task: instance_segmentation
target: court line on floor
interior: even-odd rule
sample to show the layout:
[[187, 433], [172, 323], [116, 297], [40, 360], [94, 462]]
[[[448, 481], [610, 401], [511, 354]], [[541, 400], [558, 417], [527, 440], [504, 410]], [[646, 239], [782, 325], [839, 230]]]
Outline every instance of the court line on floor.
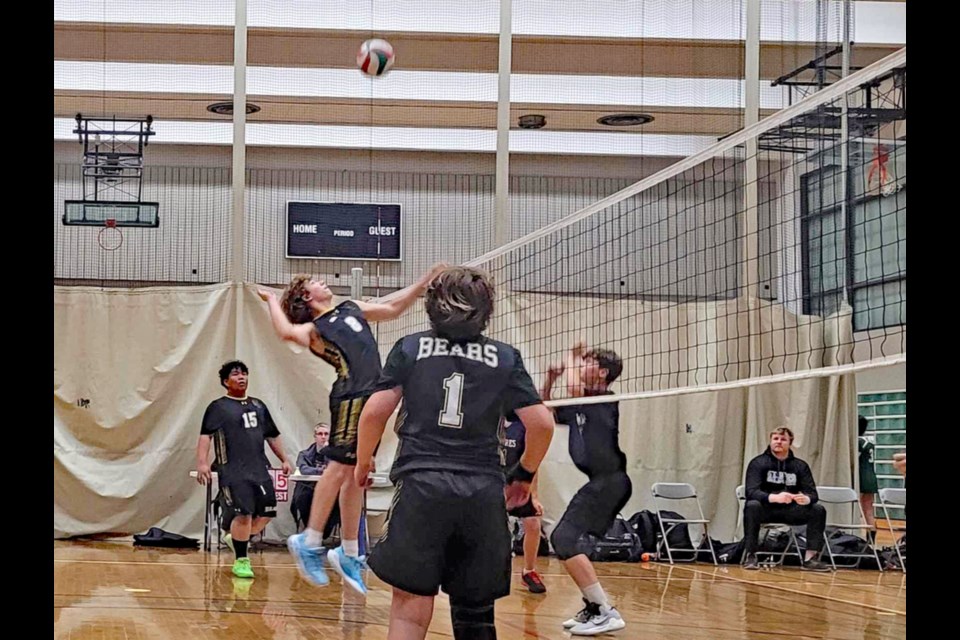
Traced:
[[[674, 566], [679, 570], [683, 570], [708, 577], [719, 577], [723, 579], [764, 588], [773, 589], [799, 595], [865, 608], [880, 612], [906, 617], [906, 612], [861, 602], [839, 598], [823, 594], [818, 594], [786, 587], [774, 582], [760, 582], [748, 580], [730, 575], [711, 573], [698, 570], [693, 567]], [[857, 586], [851, 583], [850, 587]]]

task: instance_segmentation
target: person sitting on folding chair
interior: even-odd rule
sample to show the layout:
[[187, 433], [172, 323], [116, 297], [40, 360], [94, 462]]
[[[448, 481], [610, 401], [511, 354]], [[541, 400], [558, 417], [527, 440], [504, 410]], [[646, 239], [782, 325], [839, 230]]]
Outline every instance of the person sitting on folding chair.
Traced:
[[770, 444], [765, 452], [751, 460], [747, 468], [745, 483], [746, 499], [743, 512], [745, 569], [759, 569], [757, 550], [761, 525], [767, 523], [781, 523], [791, 525], [807, 525], [807, 548], [802, 569], [814, 571], [831, 571], [830, 565], [820, 561], [818, 557], [823, 547], [826, 522], [826, 510], [818, 501], [817, 489], [809, 465], [795, 456], [790, 447], [795, 437], [789, 428], [782, 426], [773, 430], [770, 435]]

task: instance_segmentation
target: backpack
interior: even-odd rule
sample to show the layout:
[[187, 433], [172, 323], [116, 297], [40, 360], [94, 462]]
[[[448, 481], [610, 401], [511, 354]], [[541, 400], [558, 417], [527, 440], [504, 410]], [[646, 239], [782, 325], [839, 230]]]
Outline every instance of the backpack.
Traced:
[[859, 537], [831, 527], [825, 531], [825, 544], [829, 546], [829, 550], [834, 556], [834, 562], [838, 568], [876, 568], [876, 561], [871, 557], [847, 557], [839, 554], [871, 554], [871, 547], [867, 541]]
[[133, 536], [134, 540], [134, 546], [147, 546], [173, 548], [181, 548], [198, 549], [200, 545], [198, 540], [174, 533], [167, 532], [157, 527], [151, 527], [146, 534], [138, 534]]
[[[657, 551], [662, 538], [659, 515], [647, 510], [643, 510], [634, 514], [628, 521], [633, 530], [640, 538], [643, 551], [653, 553]], [[679, 550], [694, 550], [689, 531], [689, 526], [681, 522], [668, 531], [668, 541], [672, 551]], [[667, 519], [683, 519], [682, 515], [676, 512], [664, 511], [659, 512]], [[691, 554], [687, 553], [680, 556], [689, 558]]]
[[629, 523], [618, 516], [607, 532], [601, 537], [584, 534], [588, 540], [584, 540], [589, 549], [588, 557], [594, 562], [639, 562], [643, 551], [640, 539]]
[[656, 515], [648, 510], [643, 510], [632, 515], [628, 520], [628, 524], [638, 536], [641, 544], [642, 551], [652, 553], [656, 551], [657, 544], [660, 538], [659, 521]]
[[719, 564], [739, 564], [742, 560], [744, 548], [744, 544], [743, 540], [728, 543], [724, 543], [713, 539], [704, 538], [701, 542], [697, 557], [698, 562], [702, 562], [713, 563], [713, 558], [709, 549], [708, 544], [712, 546], [714, 553]]

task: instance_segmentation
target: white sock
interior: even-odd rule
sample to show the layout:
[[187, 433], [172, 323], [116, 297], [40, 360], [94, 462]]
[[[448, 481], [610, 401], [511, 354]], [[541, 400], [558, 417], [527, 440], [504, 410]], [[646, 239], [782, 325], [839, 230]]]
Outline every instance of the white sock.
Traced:
[[309, 548], [318, 548], [322, 546], [322, 532], [320, 532], [308, 527], [304, 532], [306, 545]]
[[342, 542], [344, 553], [347, 557], [351, 557], [356, 558], [359, 556], [359, 540], [348, 540], [344, 539]]
[[602, 587], [599, 582], [580, 589], [583, 595], [589, 602], [599, 604], [603, 608], [609, 609], [610, 605], [606, 595]]

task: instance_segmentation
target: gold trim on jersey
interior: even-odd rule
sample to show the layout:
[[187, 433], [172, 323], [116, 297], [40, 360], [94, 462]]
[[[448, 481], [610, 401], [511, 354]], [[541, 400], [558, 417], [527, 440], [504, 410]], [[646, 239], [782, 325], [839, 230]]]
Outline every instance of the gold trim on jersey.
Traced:
[[398, 503], [403, 484], [403, 480], [401, 478], [396, 484], [396, 488], [391, 500], [391, 503], [381, 531], [379, 542], [383, 542], [387, 539], [389, 531], [389, 524], [395, 508]]
[[217, 430], [214, 435], [215, 455], [216, 464], [221, 465], [226, 465], [228, 461], [227, 456], [226, 438], [222, 430]]
[[394, 432], [399, 435], [400, 431], [402, 428], [408, 416], [407, 409], [404, 402], [402, 402], [398, 415], [395, 421]]
[[351, 401], [350, 416], [350, 424], [359, 424], [359, 418], [363, 407], [365, 403], [366, 397], [361, 398], [356, 398]]
[[338, 379], [349, 379], [349, 366], [345, 357], [340, 349], [324, 339], [323, 344], [324, 348], [322, 353], [316, 351], [311, 348], [311, 352], [335, 368]]
[[337, 406], [336, 427], [334, 434], [330, 437], [332, 442], [335, 446], [340, 446], [355, 442], [357, 438], [359, 423], [359, 418], [363, 407], [369, 396], [363, 396], [340, 402]]

